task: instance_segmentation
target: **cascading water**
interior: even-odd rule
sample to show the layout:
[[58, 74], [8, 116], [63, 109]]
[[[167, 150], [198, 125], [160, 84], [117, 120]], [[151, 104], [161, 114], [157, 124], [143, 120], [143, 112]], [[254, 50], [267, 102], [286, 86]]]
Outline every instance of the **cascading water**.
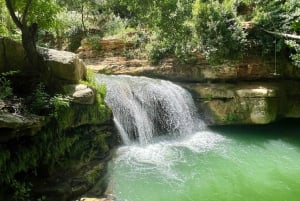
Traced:
[[168, 81], [153, 79], [144, 77], [122, 76], [114, 76], [98, 75], [96, 79], [100, 83], [105, 83], [107, 87], [107, 92], [106, 101], [112, 110], [114, 117], [114, 121], [125, 144], [129, 144], [134, 140], [138, 140], [140, 144], [148, 144], [153, 141], [154, 136], [162, 134], [170, 134], [180, 136], [192, 133], [200, 127], [201, 123], [197, 117], [196, 110], [191, 95], [184, 89]]
[[98, 75], [97, 80], [101, 83], [107, 83], [107, 94], [106, 101], [113, 111], [115, 124], [123, 138], [125, 145], [118, 148], [116, 155], [109, 165], [111, 193], [120, 201], [214, 201], [218, 200], [227, 201], [242, 201], [265, 200], [280, 201], [284, 200], [295, 201], [299, 200], [300, 194], [300, 143], [300, 123], [293, 126], [281, 124], [273, 127], [235, 127], [217, 128], [213, 131], [205, 127], [197, 115], [191, 96], [182, 88], [170, 82], [142, 77], [120, 76], [108, 76]]

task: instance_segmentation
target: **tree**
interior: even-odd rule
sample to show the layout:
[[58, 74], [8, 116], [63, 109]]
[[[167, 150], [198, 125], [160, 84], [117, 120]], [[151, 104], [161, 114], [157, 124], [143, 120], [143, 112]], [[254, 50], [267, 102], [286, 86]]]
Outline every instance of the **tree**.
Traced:
[[43, 61], [36, 48], [37, 35], [39, 27], [46, 28], [51, 27], [55, 19], [55, 15], [59, 9], [55, 4], [54, 0], [5, 0], [6, 6], [13, 21], [16, 25], [21, 31], [22, 35], [22, 44], [26, 53], [28, 59], [32, 66], [40, 71], [42, 70], [42, 61]]

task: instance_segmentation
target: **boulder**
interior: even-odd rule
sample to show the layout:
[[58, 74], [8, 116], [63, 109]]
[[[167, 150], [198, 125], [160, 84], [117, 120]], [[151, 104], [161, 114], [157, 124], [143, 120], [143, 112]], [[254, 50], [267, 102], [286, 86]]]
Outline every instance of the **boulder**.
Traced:
[[94, 89], [83, 84], [70, 84], [68, 85], [64, 85], [63, 90], [64, 88], [64, 93], [72, 97], [72, 101], [79, 104], [93, 104], [95, 100], [95, 93]]
[[64, 81], [67, 83], [77, 83], [86, 76], [86, 69], [85, 65], [81, 59], [79, 59], [77, 55], [73, 53], [65, 51], [60, 51], [52, 49], [42, 48], [38, 48], [38, 50], [43, 57], [45, 61], [47, 70], [49, 71], [51, 77], [55, 79], [55, 78], [59, 80]]

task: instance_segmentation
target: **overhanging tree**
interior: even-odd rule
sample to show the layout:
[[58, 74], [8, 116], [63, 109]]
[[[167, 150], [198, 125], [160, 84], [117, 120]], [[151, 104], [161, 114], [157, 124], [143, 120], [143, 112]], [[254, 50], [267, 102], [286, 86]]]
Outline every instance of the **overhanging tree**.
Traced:
[[6, 6], [13, 21], [16, 25], [21, 31], [22, 35], [22, 44], [25, 50], [27, 58], [33, 67], [40, 71], [42, 67], [42, 59], [37, 50], [36, 45], [37, 38], [38, 28], [42, 28], [46, 29], [52, 26], [55, 20], [56, 13], [59, 11], [58, 5], [57, 7], [54, 0], [5, 0]]

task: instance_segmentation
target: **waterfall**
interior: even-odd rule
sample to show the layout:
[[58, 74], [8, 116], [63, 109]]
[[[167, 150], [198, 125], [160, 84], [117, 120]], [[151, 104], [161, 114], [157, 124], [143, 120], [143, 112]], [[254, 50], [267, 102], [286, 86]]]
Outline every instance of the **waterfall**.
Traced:
[[197, 111], [191, 96], [185, 89], [169, 81], [154, 79], [143, 77], [138, 77], [123, 75], [110, 75], [97, 75], [96, 77], [97, 83], [105, 83], [107, 88], [106, 102], [112, 110], [115, 124], [125, 144], [129, 144], [136, 140], [141, 144], [148, 144], [152, 142], [155, 136], [160, 135], [171, 135], [180, 136], [189, 134], [198, 130], [201, 126], [201, 122], [197, 117]]

